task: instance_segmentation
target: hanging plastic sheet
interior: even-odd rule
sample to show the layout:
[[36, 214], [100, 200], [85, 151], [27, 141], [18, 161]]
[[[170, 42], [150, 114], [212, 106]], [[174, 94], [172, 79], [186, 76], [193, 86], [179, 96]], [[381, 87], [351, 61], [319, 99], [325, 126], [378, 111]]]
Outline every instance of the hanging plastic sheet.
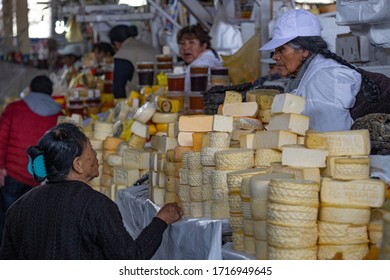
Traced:
[[[164, 234], [162, 244], [152, 259], [161, 260], [168, 260], [177, 259], [184, 260], [188, 259], [193, 260], [215, 260], [222, 259], [222, 236], [223, 220], [198, 219], [188, 218], [184, 218], [168, 227]], [[117, 198], [116, 202], [122, 215], [123, 221], [126, 228], [132, 237], [136, 238], [145, 226], [149, 224], [160, 208], [148, 199], [148, 186], [144, 185], [131, 187], [121, 190], [117, 194]]]
[[229, 53], [233, 53], [239, 49], [243, 44], [241, 33], [239, 29], [236, 24], [231, 23], [229, 19], [225, 10], [225, 7], [222, 3], [218, 9], [217, 14], [215, 15], [213, 24], [210, 30], [209, 34], [211, 37], [211, 46], [219, 52]]
[[225, 66], [229, 67], [229, 77], [233, 84], [234, 85], [242, 84], [242, 83], [255, 81], [260, 75], [260, 53], [258, 50], [260, 47], [260, 34], [255, 34], [235, 53], [229, 56], [221, 55]]
[[390, 0], [337, 0], [336, 5], [336, 23], [340, 25], [363, 24], [375, 24], [390, 21]]

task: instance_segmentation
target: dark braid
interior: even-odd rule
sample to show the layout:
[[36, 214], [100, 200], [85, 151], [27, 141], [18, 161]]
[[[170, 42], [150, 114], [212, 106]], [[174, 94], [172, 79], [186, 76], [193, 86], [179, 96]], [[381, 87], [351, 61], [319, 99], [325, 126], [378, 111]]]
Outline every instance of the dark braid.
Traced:
[[380, 90], [377, 84], [370, 79], [361, 69], [351, 64], [336, 54], [330, 51], [327, 44], [322, 37], [318, 36], [311, 36], [309, 37], [298, 37], [292, 40], [289, 44], [293, 45], [298, 46], [308, 51], [313, 54], [320, 54], [327, 58], [332, 59], [340, 64], [348, 67], [356, 71], [361, 74], [362, 80], [361, 86], [360, 90], [369, 102], [377, 102], [380, 94]]

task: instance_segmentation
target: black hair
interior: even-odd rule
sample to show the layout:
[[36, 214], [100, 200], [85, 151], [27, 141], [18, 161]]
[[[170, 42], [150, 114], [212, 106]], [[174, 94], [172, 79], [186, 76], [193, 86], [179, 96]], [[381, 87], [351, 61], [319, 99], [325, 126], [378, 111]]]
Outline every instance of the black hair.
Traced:
[[108, 54], [112, 56], [115, 54], [115, 51], [113, 47], [110, 43], [104, 42], [101, 42], [94, 44], [92, 49], [94, 50], [92, 51], [104, 52], [102, 53]]
[[71, 171], [74, 159], [82, 154], [88, 140], [87, 136], [83, 133], [79, 127], [71, 123], [61, 123], [50, 130], [39, 140], [36, 146], [30, 146], [27, 151], [32, 160], [38, 155], [43, 155], [47, 178], [50, 181], [59, 181], [64, 180]]
[[180, 46], [180, 41], [185, 37], [190, 38], [188, 39], [195, 38], [199, 40], [201, 44], [206, 44], [206, 48], [212, 50], [212, 51], [217, 58], [219, 58], [217, 53], [211, 46], [211, 38], [208, 33], [202, 26], [202, 25], [198, 23], [198, 24], [194, 25], [190, 25], [182, 28], [177, 34], [177, 42]]
[[138, 30], [136, 26], [132, 25], [133, 26], [121, 25], [117, 25], [110, 30], [108, 34], [112, 45], [114, 42], [118, 42], [122, 43], [123, 42], [127, 39], [131, 37], [136, 37], [138, 34]]
[[306, 37], [299, 36], [288, 43], [295, 49], [294, 45], [306, 50], [313, 54], [320, 54], [326, 58], [332, 59], [340, 64], [348, 67], [356, 71], [361, 74], [362, 78], [361, 88], [360, 89], [370, 102], [376, 102], [378, 99], [380, 94], [380, 90], [377, 84], [368, 77], [362, 70], [348, 62], [336, 54], [330, 51], [327, 44], [324, 39], [320, 36], [304, 36]]
[[45, 93], [49, 95], [51, 95], [53, 91], [53, 83], [48, 76], [44, 75], [40, 75], [35, 77], [31, 80], [29, 87], [30, 85], [30, 90], [34, 92]]

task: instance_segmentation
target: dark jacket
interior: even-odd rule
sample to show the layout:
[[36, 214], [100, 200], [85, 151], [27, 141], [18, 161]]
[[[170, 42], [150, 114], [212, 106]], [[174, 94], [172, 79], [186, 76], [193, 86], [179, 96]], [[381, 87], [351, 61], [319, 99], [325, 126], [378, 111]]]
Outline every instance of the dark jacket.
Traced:
[[63, 181], [55, 183], [49, 183], [33, 189], [13, 204], [7, 212], [3, 243], [0, 249], [0, 259], [69, 259], [73, 260], [82, 259], [150, 259], [160, 246], [164, 230], [167, 228], [167, 224], [156, 216], [151, 222], [140, 234], [136, 240], [131, 237], [124, 226], [120, 212], [116, 204], [107, 197], [93, 189], [88, 185], [78, 181]]

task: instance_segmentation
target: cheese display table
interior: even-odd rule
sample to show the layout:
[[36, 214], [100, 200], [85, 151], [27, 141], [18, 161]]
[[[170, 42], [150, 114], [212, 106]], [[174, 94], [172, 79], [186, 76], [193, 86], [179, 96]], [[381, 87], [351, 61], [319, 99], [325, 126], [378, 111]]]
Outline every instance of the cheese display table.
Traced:
[[[153, 259], [192, 259], [190, 260], [201, 259], [218, 260], [223, 259], [222, 250], [222, 238], [223, 220], [185, 218], [169, 227], [164, 234], [163, 240], [159, 249], [156, 253]], [[159, 207], [148, 199], [148, 189], [146, 185], [132, 187], [118, 191], [116, 202], [122, 215], [124, 224], [126, 228], [132, 237], [136, 238], [143, 228], [148, 224], [158, 211]]]

